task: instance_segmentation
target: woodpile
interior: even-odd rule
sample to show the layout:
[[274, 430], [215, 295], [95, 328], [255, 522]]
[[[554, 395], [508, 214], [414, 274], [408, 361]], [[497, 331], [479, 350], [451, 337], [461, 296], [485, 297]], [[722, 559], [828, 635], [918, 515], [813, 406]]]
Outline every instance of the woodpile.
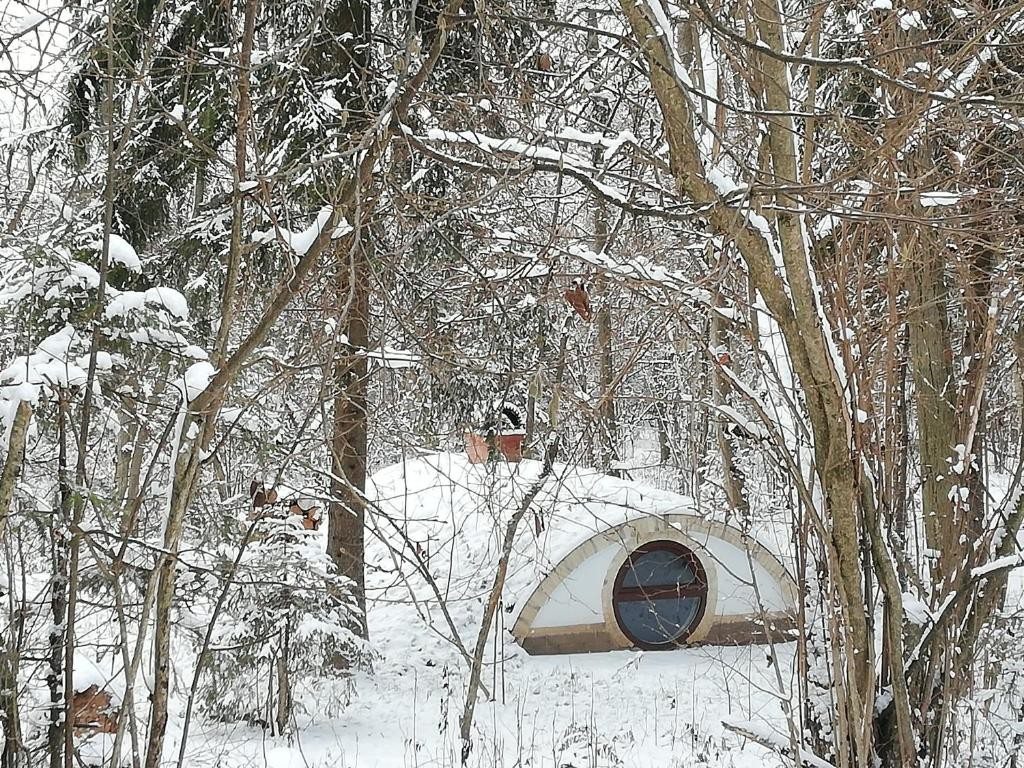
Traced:
[[250, 519], [273, 517], [296, 516], [305, 530], [317, 530], [323, 517], [322, 504], [313, 497], [283, 486], [269, 486], [257, 479], [251, 482], [250, 491], [253, 507]]
[[115, 734], [118, 728], [119, 708], [115, 705], [111, 693], [95, 684], [93, 684], [83, 690], [75, 692], [72, 701], [72, 711], [71, 715], [73, 728], [77, 732], [100, 733]]

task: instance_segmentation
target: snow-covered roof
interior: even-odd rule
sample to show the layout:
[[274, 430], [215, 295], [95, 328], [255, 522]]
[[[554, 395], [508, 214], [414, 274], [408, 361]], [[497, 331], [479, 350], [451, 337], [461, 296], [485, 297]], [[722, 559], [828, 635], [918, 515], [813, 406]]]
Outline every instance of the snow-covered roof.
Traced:
[[[408, 604], [413, 596], [421, 613], [433, 611], [439, 594], [443, 596], [456, 626], [468, 629], [479, 623], [479, 605], [490, 590], [508, 522], [535, 485], [543, 469], [540, 462], [472, 464], [464, 454], [439, 453], [407, 460], [374, 473], [367, 493], [376, 508], [367, 516], [372, 533], [367, 546], [368, 597], [384, 604]], [[556, 464], [534, 499], [515, 536], [503, 596], [506, 611], [515, 613], [541, 580], [569, 553], [593, 536], [625, 522], [644, 517], [695, 511], [689, 497], [613, 477], [595, 470]], [[544, 528], [538, 533], [534, 513], [541, 516]], [[435, 581], [436, 594], [426, 575]], [[378, 619], [386, 621], [377, 609]]]
[[[410, 541], [424, 546], [429, 543], [431, 554], [451, 542], [483, 554], [489, 561], [496, 560], [507, 523], [539, 479], [542, 469], [541, 461], [471, 463], [464, 454], [437, 453], [393, 465], [374, 473], [370, 493], [380, 511], [400, 525]], [[595, 534], [638, 517], [694, 512], [691, 498], [611, 476], [596, 470], [556, 464], [530, 505], [530, 509], [518, 531], [510, 563], [507, 593], [526, 582], [533, 584], [577, 546]], [[536, 511], [543, 517], [544, 529], [537, 535], [532, 512]]]

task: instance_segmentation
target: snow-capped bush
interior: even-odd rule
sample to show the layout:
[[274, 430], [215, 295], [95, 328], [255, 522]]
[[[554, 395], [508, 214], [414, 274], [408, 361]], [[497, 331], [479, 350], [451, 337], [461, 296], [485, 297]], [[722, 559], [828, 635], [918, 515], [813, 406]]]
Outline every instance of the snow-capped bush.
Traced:
[[209, 671], [202, 686], [201, 706], [209, 716], [221, 720], [250, 722], [283, 731], [291, 725], [294, 713], [320, 714], [335, 711], [346, 702], [348, 691], [346, 680], [324, 682], [323, 672], [340, 656], [351, 661], [352, 669], [369, 662], [369, 650], [354, 632], [358, 608], [351, 599], [348, 580], [337, 574], [333, 563], [322, 551], [320, 537], [297, 526], [293, 520], [260, 520], [253, 540], [244, 546], [208, 651]]

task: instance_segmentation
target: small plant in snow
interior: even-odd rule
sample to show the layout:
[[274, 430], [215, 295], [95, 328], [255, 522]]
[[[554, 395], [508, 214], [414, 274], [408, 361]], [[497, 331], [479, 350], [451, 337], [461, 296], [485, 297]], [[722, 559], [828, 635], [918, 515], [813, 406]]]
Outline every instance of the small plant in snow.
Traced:
[[358, 607], [347, 596], [351, 594], [347, 580], [337, 574], [331, 561], [322, 550], [320, 538], [287, 520], [260, 520], [256, 540], [245, 545], [209, 649], [209, 674], [204, 682], [200, 704], [206, 713], [216, 719], [251, 722], [281, 732], [287, 729], [297, 709], [311, 715], [334, 712], [347, 701], [347, 682], [333, 690], [322, 675], [336, 657], [356, 660], [355, 666], [370, 663], [370, 651], [354, 632]]
[[556, 765], [560, 768], [617, 768], [625, 764], [617, 753], [614, 743], [592, 726], [574, 723], [564, 731], [555, 749]]

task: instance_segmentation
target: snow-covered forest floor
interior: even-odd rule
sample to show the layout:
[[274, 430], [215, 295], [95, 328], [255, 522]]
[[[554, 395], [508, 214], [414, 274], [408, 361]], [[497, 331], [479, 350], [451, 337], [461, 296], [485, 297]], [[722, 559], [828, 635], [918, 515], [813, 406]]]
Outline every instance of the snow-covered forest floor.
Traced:
[[[788, 738], [782, 702], [792, 702], [794, 643], [729, 647], [704, 646], [657, 652], [629, 651], [530, 657], [511, 639], [503, 611], [487, 651], [484, 684], [491, 696], [477, 708], [470, 765], [551, 768], [598, 768], [622, 766], [760, 765], [770, 752], [723, 729], [722, 720], [746, 724]], [[371, 569], [367, 593], [372, 665], [346, 681], [334, 678], [330, 670], [308, 676], [297, 690], [292, 734], [274, 737], [266, 728], [213, 721], [198, 715], [190, 731], [183, 765], [221, 768], [325, 766], [359, 768], [460, 765], [459, 722], [468, 668], [451, 642], [423, 617], [423, 603], [412, 600], [406, 586], [384, 573], [375, 578]], [[439, 454], [398, 464], [377, 475], [373, 486], [395, 514], [405, 514], [405, 526], [428, 526], [449, 514], [460, 532], [451, 544], [465, 550], [439, 563], [453, 594], [448, 607], [465, 642], [470, 644], [479, 623], [493, 541], [506, 515], [494, 508], [537, 477], [539, 463], [474, 467], [462, 455]], [[600, 498], [589, 506], [631, 504], [643, 511], [693, 504], [688, 497], [562, 465], [557, 469], [553, 487]], [[111, 625], [97, 614], [83, 637], [77, 688], [93, 681], [116, 688], [120, 670], [112, 660], [96, 665], [87, 648], [112, 645]], [[187, 642], [176, 645], [168, 755], [178, 756], [185, 699], [196, 659]], [[109, 760], [114, 736], [94, 734], [85, 741], [83, 755], [97, 762]], [[381, 563], [401, 544], [393, 533], [371, 543], [368, 561]], [[520, 589], [531, 586], [531, 573], [545, 567], [523, 557], [508, 581]], [[305, 534], [318, 549], [325, 547], [325, 531]], [[256, 669], [250, 687], [258, 688], [270, 681]], [[201, 630], [210, 616], [193, 614], [191, 623]], [[631, 463], [645, 467], [653, 460], [646, 451]]]
[[[705, 645], [672, 650], [529, 656], [513, 640], [501, 616], [488, 650], [483, 682], [491, 695], [477, 707], [469, 765], [484, 768], [580, 768], [725, 766], [739, 768], [786, 764], [781, 754], [724, 727], [730, 723], [783, 747], [789, 743], [788, 711], [800, 710], [795, 691], [795, 643], [736, 646]], [[424, 619], [425, 605], [383, 572], [368, 579], [368, 617], [373, 657], [371, 666], [341, 680], [328, 670], [305, 678], [295, 690], [296, 705], [289, 735], [275, 736], [266, 727], [216, 721], [195, 714], [181, 765], [199, 768], [301, 768], [401, 768], [462, 765], [458, 723], [467, 682], [467, 666], [439, 625]], [[470, 644], [478, 624], [488, 574], [484, 567], [499, 522], [490, 518], [494, 500], [538, 475], [538, 462], [474, 468], [462, 455], [440, 454], [410, 460], [380, 472], [370, 486], [396, 510], [405, 510], [405, 525], [431, 526], [452, 507], [467, 516], [456, 520], [461, 532], [450, 544], [467, 549], [440, 562], [455, 593], [447, 606], [465, 643]], [[694, 500], [649, 486], [562, 466], [556, 486], [589, 489], [611, 505], [626, 500], [640, 508], [657, 509]], [[177, 646], [168, 742], [169, 766], [178, 759], [185, 700], [196, 658], [185, 642]], [[116, 687], [117, 667], [79, 658], [79, 687], [90, 680]], [[113, 736], [94, 735], [82, 741], [82, 756], [97, 763], [110, 761]], [[106, 622], [95, 621], [82, 646], [114, 643]], [[785, 530], [761, 525], [761, 533], [787, 561]], [[383, 561], [395, 542], [375, 541], [367, 560]], [[1020, 605], [1022, 582], [1012, 578], [1006, 605]], [[641, 440], [641, 449], [629, 464], [649, 467], [653, 459]], [[323, 531], [307, 533], [309, 543], [322, 550], [326, 539]], [[1009, 478], [993, 473], [991, 491], [1000, 494]], [[250, 688], [269, 684], [269, 677], [256, 669]], [[661, 486], [672, 481], [650, 468], [645, 474]], [[510, 584], [529, 584], [529, 574], [512, 575]], [[432, 469], [438, 468], [445, 482], [439, 485]], [[192, 622], [201, 630], [208, 614]], [[479, 495], [486, 486], [494, 498]]]
[[[535, 766], [539, 768], [603, 768], [629, 764], [649, 768], [711, 765], [743, 768], [763, 765], [770, 752], [723, 730], [721, 720], [755, 721], [784, 735], [785, 723], [765, 649], [758, 647], [707, 647], [648, 653], [621, 652], [532, 658], [508, 644], [506, 661], [498, 670], [498, 692], [504, 674], [504, 698], [478, 707], [472, 766]], [[332, 719], [318, 714], [315, 693], [305, 696], [302, 704], [314, 714], [300, 716], [300, 727], [292, 737], [270, 737], [257, 728], [203, 724], [190, 739], [186, 766], [297, 768], [305, 765], [344, 768], [405, 768], [413, 766], [458, 766], [460, 759], [457, 719], [465, 679], [454, 658], [428, 665], [408, 662], [408, 638], [392, 643], [386, 634], [378, 632], [383, 652], [371, 677], [360, 678], [345, 713]], [[794, 644], [776, 648], [788, 684]]]

